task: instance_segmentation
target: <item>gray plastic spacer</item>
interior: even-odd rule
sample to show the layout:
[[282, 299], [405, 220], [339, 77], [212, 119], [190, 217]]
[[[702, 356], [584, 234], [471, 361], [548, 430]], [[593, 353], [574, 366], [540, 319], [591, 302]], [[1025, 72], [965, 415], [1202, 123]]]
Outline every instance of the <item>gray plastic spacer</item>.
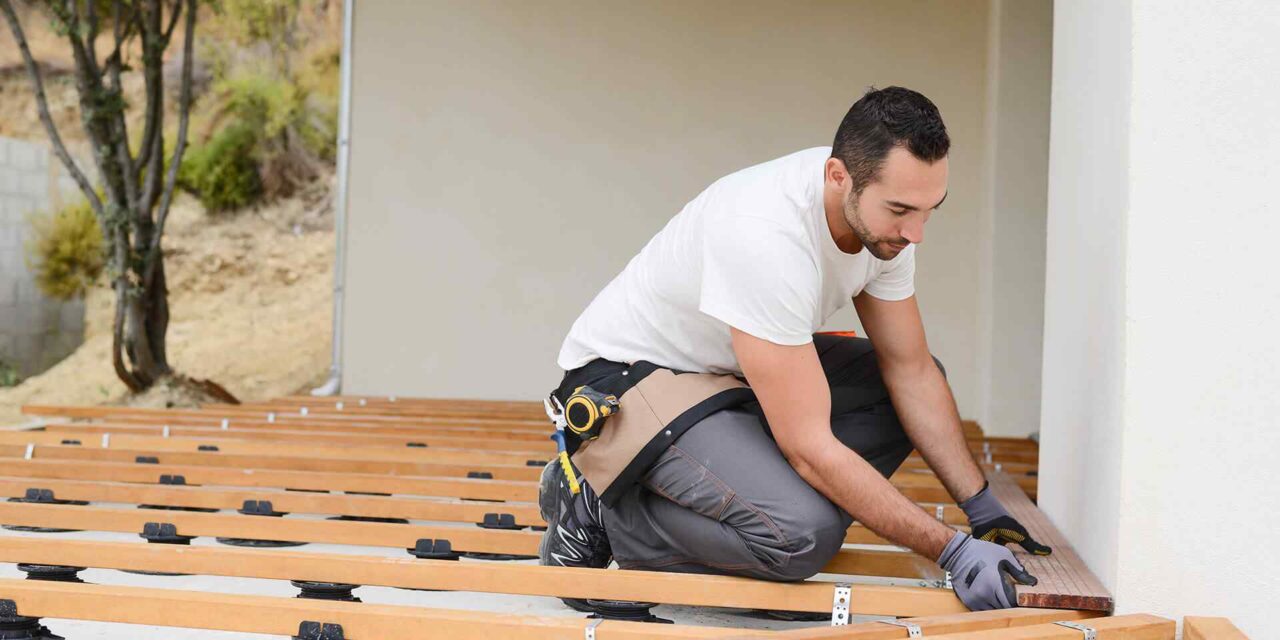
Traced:
[[1079, 623], [1068, 621], [1058, 621], [1053, 624], [1074, 629], [1080, 631], [1084, 640], [1096, 640], [1097, 636], [1097, 631], [1093, 628]]
[[916, 624], [909, 621], [901, 620], [880, 620], [879, 622], [886, 624], [903, 627], [907, 630], [908, 638], [919, 638], [923, 637], [921, 628]]
[[851, 583], [835, 583], [833, 593], [833, 599], [831, 623], [832, 626], [845, 626], [849, 624], [851, 597]]

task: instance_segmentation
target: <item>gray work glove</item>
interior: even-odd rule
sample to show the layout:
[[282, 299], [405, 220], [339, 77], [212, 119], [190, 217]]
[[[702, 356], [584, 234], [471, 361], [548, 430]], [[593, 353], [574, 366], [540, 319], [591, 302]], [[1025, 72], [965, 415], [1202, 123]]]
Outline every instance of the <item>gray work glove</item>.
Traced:
[[1002, 545], [1016, 543], [1029, 553], [1046, 556], [1051, 554], [1052, 549], [1032, 539], [1026, 528], [1010, 515], [989, 490], [989, 484], [984, 484], [982, 490], [959, 505], [968, 518], [974, 538]]
[[1012, 580], [1031, 587], [1039, 581], [1024, 569], [1005, 546], [977, 539], [963, 532], [956, 532], [943, 551], [937, 562], [945, 570], [950, 572], [953, 588], [960, 600], [972, 611], [1009, 608], [1017, 606], [1016, 596]]

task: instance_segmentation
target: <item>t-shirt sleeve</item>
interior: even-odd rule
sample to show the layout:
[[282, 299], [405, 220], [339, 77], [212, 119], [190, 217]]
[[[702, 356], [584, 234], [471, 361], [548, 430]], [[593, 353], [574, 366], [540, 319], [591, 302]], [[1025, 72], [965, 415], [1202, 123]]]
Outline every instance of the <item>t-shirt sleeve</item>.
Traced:
[[705, 234], [699, 310], [750, 335], [781, 345], [802, 345], [812, 341], [812, 324], [819, 300], [819, 274], [811, 252], [779, 224], [771, 220], [747, 216], [734, 216], [731, 221], [713, 226]]
[[872, 280], [864, 287], [864, 291], [876, 298], [887, 301], [896, 301], [905, 299], [914, 294], [915, 252], [915, 244], [910, 244], [899, 255], [887, 262], [876, 278]]

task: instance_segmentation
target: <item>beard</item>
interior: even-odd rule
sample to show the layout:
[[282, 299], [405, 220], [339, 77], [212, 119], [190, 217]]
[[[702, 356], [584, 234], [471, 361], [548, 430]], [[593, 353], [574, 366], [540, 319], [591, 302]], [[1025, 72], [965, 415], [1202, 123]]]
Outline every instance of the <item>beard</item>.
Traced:
[[862, 245], [877, 259], [886, 261], [895, 258], [910, 242], [900, 237], [878, 236], [871, 233], [861, 216], [857, 201], [857, 195], [851, 193], [845, 204], [843, 216]]

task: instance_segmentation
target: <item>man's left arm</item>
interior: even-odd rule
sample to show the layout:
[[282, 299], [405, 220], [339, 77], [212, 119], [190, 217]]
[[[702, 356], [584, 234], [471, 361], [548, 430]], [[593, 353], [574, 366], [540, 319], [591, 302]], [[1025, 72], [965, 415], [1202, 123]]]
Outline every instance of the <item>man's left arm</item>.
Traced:
[[864, 329], [874, 348], [881, 373], [896, 411], [910, 440], [969, 518], [973, 537], [1002, 544], [1015, 542], [1031, 553], [1047, 556], [1051, 550], [1033, 540], [1026, 531], [988, 491], [984, 475], [969, 450], [953, 395], [945, 378], [930, 353], [915, 296], [896, 301], [881, 300], [864, 292], [854, 298], [854, 304]]

